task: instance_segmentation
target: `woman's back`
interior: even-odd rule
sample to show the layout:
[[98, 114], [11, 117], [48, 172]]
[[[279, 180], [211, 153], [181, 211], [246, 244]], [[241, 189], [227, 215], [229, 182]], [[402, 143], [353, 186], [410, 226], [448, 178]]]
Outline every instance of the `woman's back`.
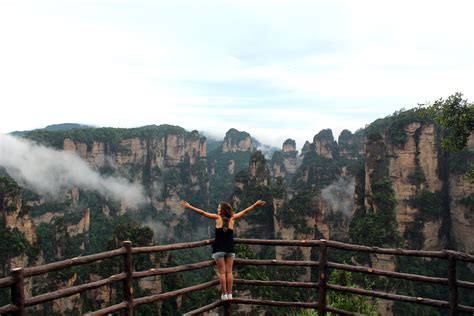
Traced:
[[234, 249], [233, 224], [231, 229], [230, 223], [233, 222], [233, 219], [225, 216], [218, 216], [221, 218], [216, 220], [215, 237], [213, 248], [213, 253], [220, 252], [227, 252], [231, 253], [235, 252]]

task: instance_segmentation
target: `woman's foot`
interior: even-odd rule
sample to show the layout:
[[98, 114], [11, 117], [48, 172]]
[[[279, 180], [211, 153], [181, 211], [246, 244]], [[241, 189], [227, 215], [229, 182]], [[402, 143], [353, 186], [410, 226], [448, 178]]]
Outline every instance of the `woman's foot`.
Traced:
[[228, 300], [229, 299], [227, 294], [221, 294], [221, 300]]
[[228, 300], [232, 300], [233, 299], [232, 294], [233, 293], [227, 293], [227, 298]]

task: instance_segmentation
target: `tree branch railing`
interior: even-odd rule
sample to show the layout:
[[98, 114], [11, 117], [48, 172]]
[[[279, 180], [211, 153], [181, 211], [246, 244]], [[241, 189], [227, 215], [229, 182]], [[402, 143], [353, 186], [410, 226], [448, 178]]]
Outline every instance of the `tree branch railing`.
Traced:
[[[320, 254], [319, 261], [314, 261], [235, 259], [235, 265], [270, 266], [294, 266], [319, 268], [318, 282], [292, 282], [280, 280], [251, 280], [235, 279], [236, 285], [317, 288], [318, 299], [317, 303], [307, 302], [288, 302], [239, 298], [228, 301], [217, 301], [187, 313], [186, 315], [196, 315], [221, 306], [225, 307], [225, 314], [229, 314], [231, 304], [242, 304], [289, 307], [310, 308], [318, 310], [319, 315], [331, 312], [343, 315], [355, 315], [355, 313], [338, 309], [327, 305], [326, 298], [327, 290], [425, 305], [448, 309], [450, 315], [456, 315], [460, 312], [474, 313], [474, 307], [459, 305], [458, 298], [458, 288], [474, 289], [474, 283], [458, 280], [456, 274], [456, 261], [474, 262], [474, 255], [449, 250], [441, 251], [428, 251], [362, 246], [327, 240], [265, 240], [236, 238], [235, 243], [254, 245], [319, 247]], [[177, 273], [212, 267], [215, 262], [207, 261], [163, 268], [154, 268], [143, 271], [133, 271], [133, 256], [139, 254], [149, 254], [207, 246], [213, 243], [213, 239], [193, 242], [144, 247], [133, 247], [129, 241], [124, 242], [122, 248], [101, 253], [69, 259], [34, 267], [12, 269], [10, 276], [0, 279], [0, 288], [10, 288], [11, 296], [11, 303], [0, 307], [0, 314], [26, 315], [26, 309], [29, 307], [116, 283], [122, 281], [123, 293], [123, 301], [90, 313], [88, 315], [104, 315], [123, 310], [125, 315], [133, 315], [134, 307], [144, 304], [149, 304], [217, 286], [219, 282], [215, 280], [168, 292], [134, 299], [132, 285], [134, 280], [147, 277]], [[327, 261], [327, 250], [333, 248], [359, 252], [448, 259], [447, 278], [434, 277], [374, 269], [370, 267], [356, 266]], [[25, 298], [25, 278], [30, 277], [115, 257], [123, 256], [123, 268], [121, 273], [96, 281]], [[445, 301], [428, 298], [414, 297], [370, 290], [346, 287], [330, 283], [328, 279], [328, 268], [428, 283], [443, 285], [448, 287], [449, 300]]]

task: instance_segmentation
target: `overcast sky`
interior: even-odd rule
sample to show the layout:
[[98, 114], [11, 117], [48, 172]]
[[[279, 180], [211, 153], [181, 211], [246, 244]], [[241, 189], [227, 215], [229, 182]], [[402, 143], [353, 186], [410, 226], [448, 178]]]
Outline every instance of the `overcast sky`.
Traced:
[[142, 1], [10, 1], [0, 0], [0, 133], [38, 128], [51, 124], [74, 122], [99, 126], [134, 127], [151, 124], [171, 124], [206, 132], [221, 138], [230, 127], [247, 131], [262, 142], [279, 147], [286, 138], [296, 139], [298, 149], [323, 128], [332, 128], [336, 138], [342, 129], [356, 130], [375, 120], [402, 108], [411, 108], [421, 103], [447, 97], [458, 91], [471, 101], [474, 95], [473, 75], [474, 71], [474, 1], [256, 1], [202, 1], [198, 0]]

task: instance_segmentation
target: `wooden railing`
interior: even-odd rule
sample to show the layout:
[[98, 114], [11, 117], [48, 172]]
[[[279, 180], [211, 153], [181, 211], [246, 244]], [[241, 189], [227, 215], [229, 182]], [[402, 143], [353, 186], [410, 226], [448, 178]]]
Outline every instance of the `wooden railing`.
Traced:
[[[239, 244], [311, 247], [319, 247], [319, 261], [263, 260], [235, 259], [235, 265], [294, 266], [319, 268], [318, 282], [291, 282], [280, 280], [267, 281], [235, 279], [234, 284], [256, 286], [299, 287], [317, 289], [317, 302], [289, 302], [238, 298], [228, 301], [217, 301], [190, 312], [185, 315], [197, 315], [223, 305], [225, 315], [230, 315], [231, 304], [243, 304], [317, 309], [319, 315], [331, 312], [342, 315], [357, 315], [354, 313], [328, 306], [326, 300], [326, 292], [330, 290], [396, 301], [420, 304], [448, 309], [450, 315], [456, 315], [460, 312], [474, 313], [474, 307], [458, 305], [458, 287], [474, 290], [474, 283], [457, 280], [456, 271], [456, 262], [460, 260], [474, 264], [474, 256], [456, 251], [424, 251], [382, 248], [348, 244], [326, 240], [276, 240], [238, 239], [234, 241]], [[11, 295], [11, 303], [0, 308], [0, 314], [26, 315], [26, 308], [122, 281], [123, 293], [123, 302], [89, 313], [89, 315], [104, 315], [123, 310], [126, 315], [133, 315], [134, 307], [160, 301], [217, 286], [219, 282], [215, 280], [181, 289], [134, 299], [132, 285], [134, 279], [176, 273], [214, 266], [213, 260], [165, 268], [154, 268], [144, 271], [133, 271], [132, 261], [133, 255], [154, 253], [207, 246], [211, 244], [212, 240], [147, 247], [132, 247], [131, 242], [125, 241], [120, 249], [61, 261], [35, 267], [13, 269], [10, 276], [0, 279], [0, 289], [10, 287]], [[446, 278], [433, 277], [374, 269], [370, 267], [343, 264], [328, 261], [328, 248], [359, 252], [448, 259], [448, 269]], [[121, 273], [100, 280], [26, 298], [24, 282], [26, 278], [118, 256], [123, 256], [123, 269]], [[444, 285], [448, 287], [449, 301], [444, 301], [430, 298], [416, 297], [349, 287], [328, 283], [328, 269], [335, 269], [414, 281]]]

